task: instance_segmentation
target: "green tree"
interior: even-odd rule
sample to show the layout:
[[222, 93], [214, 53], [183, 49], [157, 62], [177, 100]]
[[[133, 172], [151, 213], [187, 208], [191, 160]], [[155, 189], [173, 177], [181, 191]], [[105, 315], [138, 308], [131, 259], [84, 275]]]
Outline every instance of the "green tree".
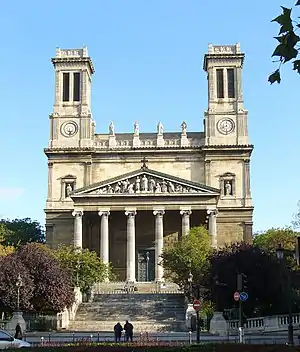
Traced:
[[264, 232], [255, 235], [253, 241], [254, 245], [255, 245], [268, 252], [275, 253], [277, 248], [281, 244], [284, 249], [288, 251], [295, 251], [296, 239], [298, 233], [294, 231], [290, 226], [286, 228], [272, 228]]
[[6, 246], [2, 244], [5, 242], [5, 237], [8, 236], [8, 235], [10, 231], [4, 224], [0, 223], [0, 257], [5, 256], [14, 252], [15, 248], [16, 247], [10, 246]]
[[293, 16], [295, 18], [292, 18], [292, 13], [296, 10], [296, 7], [300, 5], [300, 0], [297, 0], [295, 4], [294, 8], [286, 8], [282, 6], [282, 13], [271, 21], [278, 23], [280, 27], [279, 31], [278, 36], [274, 37], [279, 43], [276, 47], [271, 57], [276, 57], [280, 59], [278, 59], [279, 67], [270, 75], [268, 79], [271, 84], [275, 82], [280, 83], [281, 79], [280, 71], [281, 65], [294, 59], [293, 64], [293, 70], [297, 71], [300, 75], [300, 66], [299, 49], [299, 45], [300, 37], [296, 33], [300, 26], [299, 22], [294, 19], [300, 17]]
[[187, 292], [189, 287], [188, 278], [190, 270], [193, 277], [193, 282], [197, 283], [201, 281], [205, 273], [208, 269], [208, 258], [212, 251], [211, 240], [207, 230], [203, 227], [193, 227], [186, 236], [184, 236], [177, 242], [171, 246], [164, 249], [162, 256], [162, 264], [165, 270], [165, 277], [172, 280]]
[[111, 269], [109, 265], [105, 265], [97, 255], [96, 252], [85, 249], [79, 250], [72, 246], [68, 246], [62, 245], [55, 251], [55, 255], [65, 269], [66, 268], [70, 273], [73, 286], [79, 286], [82, 292], [87, 293], [94, 284], [98, 282], [103, 282], [107, 278], [112, 278]]
[[6, 227], [2, 227], [2, 236], [5, 238], [2, 244], [6, 246], [9, 245], [17, 247], [25, 244], [33, 242], [44, 243], [45, 241], [45, 233], [42, 227], [39, 222], [31, 220], [30, 218], [26, 218], [22, 219], [15, 219], [11, 220], [7, 219], [1, 219], [0, 223]]

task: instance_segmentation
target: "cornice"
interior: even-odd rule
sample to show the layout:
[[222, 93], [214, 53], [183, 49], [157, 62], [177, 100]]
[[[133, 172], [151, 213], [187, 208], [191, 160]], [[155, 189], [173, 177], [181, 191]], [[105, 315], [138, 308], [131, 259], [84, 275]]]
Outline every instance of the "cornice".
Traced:
[[51, 61], [53, 64], [54, 65], [60, 63], [87, 63], [89, 66], [92, 73], [96, 72], [94, 66], [90, 57], [63, 57], [59, 58], [55, 57], [56, 58], [52, 58]]

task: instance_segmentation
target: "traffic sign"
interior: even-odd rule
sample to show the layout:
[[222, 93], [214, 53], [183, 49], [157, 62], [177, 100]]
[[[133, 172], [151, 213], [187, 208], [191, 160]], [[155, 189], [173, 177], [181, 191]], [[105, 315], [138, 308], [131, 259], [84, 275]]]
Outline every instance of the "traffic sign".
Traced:
[[241, 292], [240, 295], [240, 300], [242, 301], [246, 301], [248, 298], [248, 294], [245, 292]]
[[234, 296], [234, 300], [236, 301], [239, 301], [240, 297], [240, 296], [239, 292], [235, 292], [233, 298]]
[[201, 306], [201, 302], [198, 300], [194, 300], [193, 303], [193, 307], [195, 311], [199, 311]]

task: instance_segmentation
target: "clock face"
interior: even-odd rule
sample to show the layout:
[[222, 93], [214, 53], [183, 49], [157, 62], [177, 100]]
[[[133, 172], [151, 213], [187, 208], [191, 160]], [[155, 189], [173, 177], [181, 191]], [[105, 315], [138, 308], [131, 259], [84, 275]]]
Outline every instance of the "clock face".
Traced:
[[226, 118], [224, 119], [223, 119], [218, 122], [218, 126], [217, 126], [220, 133], [225, 134], [225, 135], [229, 134], [233, 132], [235, 127], [234, 122], [232, 119]]
[[71, 121], [66, 121], [68, 122], [63, 123], [61, 127], [61, 131], [63, 135], [67, 137], [71, 137], [75, 135], [76, 134], [78, 130], [78, 126], [75, 122]]

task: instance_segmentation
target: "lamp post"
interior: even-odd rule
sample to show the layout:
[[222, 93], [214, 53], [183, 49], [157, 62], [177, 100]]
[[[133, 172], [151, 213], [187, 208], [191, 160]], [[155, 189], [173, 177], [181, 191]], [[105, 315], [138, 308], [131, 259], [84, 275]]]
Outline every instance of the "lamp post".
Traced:
[[149, 279], [149, 265], [150, 255], [148, 251], [145, 253], [146, 267], [146, 280], [148, 283]]
[[[292, 311], [292, 294], [291, 279], [291, 275], [289, 270], [287, 268], [287, 278], [288, 298], [288, 345], [292, 346], [293, 344], [294, 346], [293, 328]], [[281, 264], [284, 258], [284, 249], [281, 244], [279, 244], [276, 250], [276, 256]]]
[[17, 290], [17, 311], [19, 311], [20, 301], [20, 289], [23, 284], [22, 279], [20, 275], [20, 273], [17, 278], [16, 284]]
[[[187, 280], [189, 285], [189, 290], [192, 298], [193, 296], [193, 289], [196, 289], [197, 291], [196, 299], [199, 300], [200, 298], [200, 289], [201, 285], [199, 284], [193, 284], [193, 274], [191, 273], [191, 269], [190, 269]], [[197, 322], [196, 331], [197, 335], [196, 339], [197, 343], [200, 343], [200, 314], [199, 310], [196, 310], [196, 318]]]

